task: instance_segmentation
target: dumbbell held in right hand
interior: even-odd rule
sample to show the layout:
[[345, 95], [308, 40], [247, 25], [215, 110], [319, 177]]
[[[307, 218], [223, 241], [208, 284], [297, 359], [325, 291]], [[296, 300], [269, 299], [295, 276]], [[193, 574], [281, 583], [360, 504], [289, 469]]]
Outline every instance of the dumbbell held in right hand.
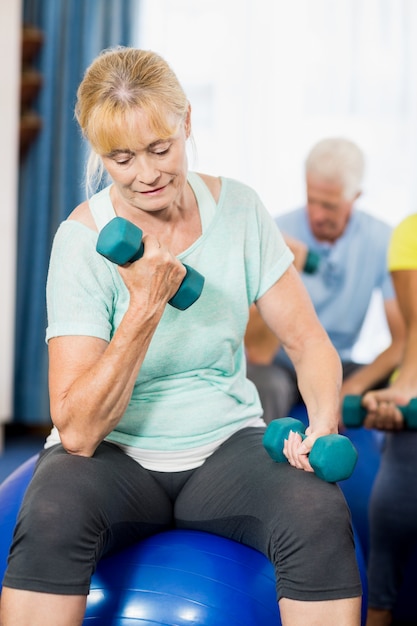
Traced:
[[[126, 219], [120, 217], [116, 217], [109, 221], [100, 232], [97, 242], [96, 249], [100, 254], [112, 262], [121, 265], [138, 260], [143, 256], [144, 250], [142, 239], [143, 234], [141, 229]], [[204, 278], [199, 272], [184, 263], [186, 270], [186, 274], [179, 288], [174, 296], [169, 300], [169, 304], [180, 310], [185, 310], [190, 306], [200, 297], [204, 283]]]
[[[349, 428], [358, 428], [362, 426], [367, 414], [366, 408], [362, 406], [362, 396], [358, 395], [346, 395], [343, 400], [342, 409], [342, 419], [345, 426]], [[417, 398], [415, 398], [410, 401], [408, 405], [397, 406], [403, 416], [405, 425], [408, 429], [415, 430], [417, 429]]]

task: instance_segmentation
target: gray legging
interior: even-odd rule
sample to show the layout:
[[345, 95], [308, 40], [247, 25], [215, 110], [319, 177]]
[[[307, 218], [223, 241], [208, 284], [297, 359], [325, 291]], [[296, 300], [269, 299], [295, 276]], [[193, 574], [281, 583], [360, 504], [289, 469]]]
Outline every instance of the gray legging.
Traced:
[[314, 475], [271, 460], [262, 446], [263, 428], [247, 428], [232, 436], [199, 468], [187, 472], [163, 473], [148, 471], [111, 443], [102, 443], [92, 458], [68, 455], [60, 445], [42, 453], [21, 508], [4, 580], [4, 586], [35, 591], [65, 594], [88, 594], [91, 576], [98, 561], [102, 556], [156, 532], [175, 527], [201, 530], [228, 537], [251, 546], [264, 553], [275, 564], [278, 596], [298, 600], [325, 600], [359, 596], [362, 590], [356, 560], [349, 511], [339, 487], [322, 481]]
[[370, 554], [368, 571], [369, 587], [369, 607], [392, 610], [394, 608], [406, 566], [410, 556], [415, 551], [417, 544], [417, 431], [401, 431], [386, 435], [385, 448], [382, 454], [380, 467], [372, 491], [370, 503]]

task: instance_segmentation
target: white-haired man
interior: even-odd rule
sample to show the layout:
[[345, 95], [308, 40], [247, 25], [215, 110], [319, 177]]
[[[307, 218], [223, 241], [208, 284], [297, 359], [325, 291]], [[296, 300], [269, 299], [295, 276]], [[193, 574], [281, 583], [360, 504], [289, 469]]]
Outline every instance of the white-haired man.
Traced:
[[[342, 394], [362, 394], [366, 391], [384, 384], [400, 361], [404, 345], [404, 325], [398, 306], [386, 262], [387, 251], [392, 229], [389, 225], [354, 206], [361, 193], [365, 165], [363, 153], [355, 143], [343, 138], [329, 138], [321, 141], [312, 148], [305, 161], [305, 171], [307, 202], [306, 206], [277, 217], [276, 222], [296, 256], [295, 263], [307, 288], [319, 318], [329, 335], [341, 358], [344, 375]], [[301, 399], [294, 369], [284, 350], [270, 342], [268, 350], [268, 330], [263, 326], [253, 306], [246, 337], [248, 376], [256, 385], [264, 408], [265, 422], [288, 415], [290, 408]], [[382, 293], [386, 318], [391, 335], [391, 344], [370, 363], [363, 364], [353, 361], [352, 350], [359, 337], [373, 294], [377, 289]]]

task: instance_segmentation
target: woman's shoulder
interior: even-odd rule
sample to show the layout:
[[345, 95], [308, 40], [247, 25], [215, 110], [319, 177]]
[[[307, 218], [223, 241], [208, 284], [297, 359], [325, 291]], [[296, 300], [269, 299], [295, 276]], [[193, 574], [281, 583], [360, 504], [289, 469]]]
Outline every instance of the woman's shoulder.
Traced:
[[202, 179], [212, 194], [216, 201], [218, 200], [221, 194], [222, 189], [226, 186], [235, 192], [239, 190], [249, 192], [255, 193], [255, 190], [245, 183], [239, 180], [233, 178], [222, 176], [215, 176], [202, 173], [196, 172], [198, 176]]
[[220, 195], [222, 186], [222, 182], [220, 177], [218, 177], [198, 172], [198, 175], [203, 181], [209, 190], [215, 201], [218, 202]]
[[78, 205], [70, 214], [67, 219], [79, 222], [91, 229], [97, 232], [97, 227], [95, 221], [93, 217], [90, 209], [88, 200], [86, 200]]

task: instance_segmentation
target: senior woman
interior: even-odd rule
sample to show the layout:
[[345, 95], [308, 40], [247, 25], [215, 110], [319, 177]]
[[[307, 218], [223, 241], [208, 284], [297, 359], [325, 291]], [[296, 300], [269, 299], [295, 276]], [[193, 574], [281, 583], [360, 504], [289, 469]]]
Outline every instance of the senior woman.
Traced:
[[[204, 530], [238, 540], [265, 553], [275, 566], [282, 623], [286, 626], [359, 626], [361, 589], [349, 512], [338, 486], [315, 477], [307, 456], [317, 437], [337, 432], [341, 369], [339, 359], [318, 320], [292, 261], [292, 255], [255, 191], [238, 181], [188, 171], [186, 148], [191, 132], [191, 107], [173, 71], [158, 54], [128, 47], [104, 51], [88, 68], [78, 90], [76, 117], [96, 159], [110, 177], [110, 184], [77, 207], [57, 231], [52, 251], [47, 285], [51, 415], [54, 427], [39, 461], [19, 515], [4, 581], [1, 609], [1, 626], [74, 626], [82, 623], [91, 576], [98, 560], [107, 553], [159, 531], [175, 527]], [[259, 398], [254, 385], [246, 377], [243, 341], [250, 305], [254, 302], [293, 360], [310, 421], [305, 441], [292, 432], [284, 446], [288, 463], [273, 463], [261, 441], [265, 430]], [[97, 233], [115, 216], [127, 219], [143, 231], [144, 254], [138, 261], [118, 266], [96, 252]], [[197, 301], [183, 312], [168, 304], [185, 276], [184, 262], [205, 276], [204, 288]]]

